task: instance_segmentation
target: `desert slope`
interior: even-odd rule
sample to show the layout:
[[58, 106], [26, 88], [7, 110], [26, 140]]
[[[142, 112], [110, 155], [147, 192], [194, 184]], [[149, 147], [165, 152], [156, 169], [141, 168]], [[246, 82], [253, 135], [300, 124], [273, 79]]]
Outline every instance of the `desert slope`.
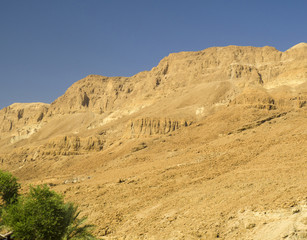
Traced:
[[16, 174], [24, 185], [46, 183], [56, 190], [65, 194], [66, 198], [78, 203], [91, 222], [97, 225], [96, 233], [108, 239], [251, 239], [303, 239], [307, 234], [306, 212], [307, 144], [307, 43], [301, 43], [284, 52], [279, 51], [272, 47], [259, 48], [234, 46], [209, 48], [198, 52], [183, 52], [170, 54], [150, 71], [141, 72], [131, 77], [109, 77], [90, 75], [74, 83], [65, 93], [51, 104], [36, 103], [12, 105], [0, 110], [0, 167]]

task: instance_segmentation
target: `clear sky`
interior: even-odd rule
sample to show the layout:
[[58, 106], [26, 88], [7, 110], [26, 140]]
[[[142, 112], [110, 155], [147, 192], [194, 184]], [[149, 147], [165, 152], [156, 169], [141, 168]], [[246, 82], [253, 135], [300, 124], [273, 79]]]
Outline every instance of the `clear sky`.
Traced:
[[240, 45], [264, 46], [269, 45], [283, 51], [300, 42], [307, 42], [307, 0], [169, 0], [0, 0], [0, 109], [15, 102], [45, 102], [50, 103], [65, 92], [68, 87], [78, 80], [90, 74], [97, 74], [107, 76], [131, 76], [141, 71], [148, 70], [157, 65], [161, 59], [172, 52], [187, 51], [196, 51], [215, 46]]

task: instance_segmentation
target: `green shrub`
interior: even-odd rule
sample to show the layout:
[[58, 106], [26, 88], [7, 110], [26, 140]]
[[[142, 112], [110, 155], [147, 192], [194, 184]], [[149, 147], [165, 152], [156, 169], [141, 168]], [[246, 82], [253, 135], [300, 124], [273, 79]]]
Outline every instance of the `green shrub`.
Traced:
[[3, 171], [0, 170], [0, 193], [1, 201], [0, 206], [6, 205], [16, 202], [18, 197], [18, 192], [20, 188], [20, 184], [17, 181], [17, 180], [11, 173]]
[[23, 240], [35, 239], [36, 240], [53, 240], [57, 239], [68, 240], [76, 240], [80, 239], [87, 240], [93, 240], [97, 239], [90, 233], [94, 225], [85, 224], [86, 217], [79, 218], [80, 211], [78, 211], [76, 206], [72, 203], [65, 203], [62, 196], [51, 190], [46, 185], [42, 186], [30, 187], [29, 193], [21, 196], [18, 193], [20, 186], [16, 178], [9, 173], [0, 170], [0, 195], [3, 199], [0, 199], [3, 203], [0, 207], [0, 229], [3, 228], [8, 231], [12, 230], [14, 239]]
[[66, 214], [67, 214], [68, 205], [64, 203], [63, 197], [52, 191], [46, 186], [38, 186], [36, 187], [31, 187], [28, 194], [20, 197], [16, 203], [8, 205], [3, 211], [2, 215], [3, 223], [14, 231], [13, 235], [15, 239], [27, 240], [31, 239], [42, 240], [50, 240], [61, 239], [64, 235], [69, 224]]

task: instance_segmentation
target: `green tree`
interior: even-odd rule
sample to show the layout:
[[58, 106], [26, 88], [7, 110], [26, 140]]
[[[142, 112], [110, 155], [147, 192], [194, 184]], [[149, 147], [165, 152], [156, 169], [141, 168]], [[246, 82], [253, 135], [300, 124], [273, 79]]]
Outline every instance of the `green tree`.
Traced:
[[20, 188], [20, 184], [17, 181], [17, 180], [11, 173], [0, 170], [0, 195], [1, 199], [0, 206], [1, 207], [8, 205], [8, 204], [16, 202], [19, 194], [18, 193]]
[[77, 207], [72, 203], [65, 203], [62, 196], [51, 190], [45, 185], [42, 186], [30, 187], [29, 193], [21, 196], [18, 193], [20, 185], [12, 174], [0, 170], [0, 229], [3, 228], [8, 231], [12, 230], [14, 239], [25, 240], [31, 239], [40, 240], [52, 240], [56, 239], [71, 240], [93, 240], [97, 239], [90, 233], [94, 226], [85, 223], [86, 217], [79, 218], [80, 212]]
[[86, 224], [85, 223], [87, 219], [86, 217], [79, 218], [80, 212], [79, 210], [78, 212], [78, 207], [70, 203], [68, 206], [66, 214], [69, 224], [69, 225], [66, 230], [66, 232], [63, 238], [63, 240], [94, 240], [98, 239], [96, 238], [92, 235], [91, 231], [94, 227], [94, 225]]
[[51, 190], [46, 186], [39, 186], [35, 187], [31, 187], [28, 194], [20, 197], [16, 203], [8, 205], [3, 211], [2, 215], [3, 223], [12, 229], [14, 233], [13, 235], [15, 239], [26, 240], [32, 239], [41, 240], [47, 240], [62, 239], [70, 222], [68, 221], [67, 214], [68, 205], [64, 203], [63, 197]]

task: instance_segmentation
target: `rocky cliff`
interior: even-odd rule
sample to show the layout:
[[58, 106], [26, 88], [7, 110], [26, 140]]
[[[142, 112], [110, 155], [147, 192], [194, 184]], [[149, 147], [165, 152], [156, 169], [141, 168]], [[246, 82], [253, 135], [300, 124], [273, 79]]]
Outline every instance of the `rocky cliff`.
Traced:
[[[0, 111], [0, 140], [3, 148], [10, 152], [10, 148], [15, 148], [24, 145], [47, 146], [49, 141], [53, 141], [53, 154], [67, 152], [72, 146], [63, 147], [57, 139], [65, 139], [68, 135], [73, 134], [73, 139], [89, 139], [93, 134], [99, 136], [99, 132], [112, 132], [104, 136], [104, 141], [111, 143], [117, 139], [164, 134], [170, 133], [199, 121], [222, 109], [233, 106], [279, 111], [288, 111], [305, 107], [307, 100], [307, 48], [306, 43], [301, 43], [284, 52], [279, 51], [272, 47], [265, 47], [261, 48], [232, 46], [224, 47], [213, 47], [197, 52], [187, 52], [173, 53], [161, 60], [159, 64], [150, 71], [141, 72], [131, 77], [107, 77], [96, 75], [90, 75], [78, 81], [69, 88], [64, 95], [55, 100], [52, 104], [35, 103], [25, 104], [14, 104], [5, 108]], [[83, 153], [91, 148], [86, 145], [73, 151]], [[102, 145], [99, 141], [94, 149], [102, 150]], [[27, 154], [32, 157], [31, 151]]]

